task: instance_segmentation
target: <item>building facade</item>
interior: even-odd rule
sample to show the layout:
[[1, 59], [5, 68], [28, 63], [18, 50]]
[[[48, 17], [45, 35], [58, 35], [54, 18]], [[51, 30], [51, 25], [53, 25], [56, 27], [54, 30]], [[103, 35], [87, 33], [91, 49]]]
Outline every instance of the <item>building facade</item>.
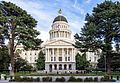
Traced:
[[40, 51], [40, 49], [36, 50], [32, 50], [28, 49], [30, 50], [25, 50], [23, 46], [24, 45], [19, 45], [16, 47], [16, 51], [19, 53], [20, 57], [28, 62], [28, 64], [34, 67], [36, 67], [36, 60], [38, 59], [38, 55]]
[[[45, 54], [45, 72], [50, 73], [58, 73], [56, 72], [60, 73], [71, 72], [75, 72], [76, 68], [76, 65], [75, 56], [77, 53], [78, 52], [82, 54], [82, 53], [77, 50], [73, 45], [75, 41], [71, 39], [71, 33], [73, 32], [71, 32], [69, 24], [67, 20], [61, 13], [61, 11], [59, 11], [59, 15], [54, 19], [52, 24], [51, 29], [49, 32], [50, 39], [42, 44], [42, 47]], [[40, 51], [40, 49], [36, 50], [25, 50], [22, 45], [18, 45], [16, 49], [18, 50], [19, 48], [20, 52], [21, 53], [19, 53], [22, 58], [26, 60], [29, 64], [35, 67], [36, 61], [38, 59], [38, 55]], [[86, 59], [91, 62], [92, 67], [94, 67], [95, 68], [98, 62], [97, 60], [100, 58], [100, 53], [98, 52], [86, 52]]]
[[71, 30], [70, 30], [68, 22], [66, 18], [59, 13], [59, 14], [54, 20], [52, 25], [52, 29], [49, 32], [50, 37], [49, 41], [46, 42], [44, 46], [45, 50], [45, 71], [50, 73], [51, 72], [62, 72], [60, 73], [73, 71], [77, 68], [76, 67], [75, 60], [76, 50], [73, 45], [74, 43], [74, 42], [71, 38]]

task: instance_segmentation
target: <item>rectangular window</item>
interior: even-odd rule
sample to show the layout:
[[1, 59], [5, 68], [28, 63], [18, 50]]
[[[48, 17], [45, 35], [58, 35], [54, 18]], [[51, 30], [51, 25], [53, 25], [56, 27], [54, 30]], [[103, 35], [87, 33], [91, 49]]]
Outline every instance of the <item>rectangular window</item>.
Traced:
[[67, 61], [67, 57], [65, 57], [65, 61]]
[[68, 57], [68, 61], [70, 61], [70, 57]]
[[62, 57], [59, 57], [59, 61], [62, 61]]
[[51, 57], [51, 61], [53, 61], [53, 57]]

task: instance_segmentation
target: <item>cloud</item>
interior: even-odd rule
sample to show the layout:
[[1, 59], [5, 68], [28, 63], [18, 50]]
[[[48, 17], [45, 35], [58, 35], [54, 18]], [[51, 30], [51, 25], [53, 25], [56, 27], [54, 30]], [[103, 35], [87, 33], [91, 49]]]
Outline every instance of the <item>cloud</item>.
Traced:
[[80, 3], [78, 3], [78, 0], [73, 0], [75, 1], [69, 0], [46, 0], [48, 1], [44, 0], [34, 0], [36, 1], [32, 0], [6, 0], [4, 1], [9, 1], [15, 4], [25, 10], [35, 18], [38, 22], [37, 26], [37, 30], [39, 30], [41, 34], [38, 37], [45, 41], [49, 39], [49, 31], [51, 28], [52, 23], [54, 19], [57, 15], [57, 9], [58, 11], [60, 7], [63, 11], [63, 15], [65, 15], [65, 16], [69, 22], [70, 28], [73, 33], [73, 34], [79, 31], [80, 31], [80, 29], [83, 25], [83, 20], [85, 13], [86, 13], [84, 9]]
[[74, 5], [73, 6], [75, 7], [77, 3], [77, 0], [74, 0]]
[[92, 1], [90, 0], [85, 0], [86, 3], [90, 3]]

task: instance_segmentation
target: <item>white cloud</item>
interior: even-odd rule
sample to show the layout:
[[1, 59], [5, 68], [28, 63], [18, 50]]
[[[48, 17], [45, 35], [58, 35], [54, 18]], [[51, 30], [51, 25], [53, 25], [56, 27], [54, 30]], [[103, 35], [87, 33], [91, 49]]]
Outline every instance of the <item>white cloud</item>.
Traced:
[[49, 33], [46, 31], [40, 31], [40, 35], [37, 37], [40, 38], [43, 40], [41, 41], [45, 41], [49, 39]]
[[[44, 41], [49, 39], [49, 30], [51, 29], [51, 25], [53, 20], [55, 17], [56, 15], [57, 17], [57, 12], [58, 8], [62, 8], [64, 11], [62, 12], [66, 15], [64, 16], [69, 18], [68, 19], [72, 33], [73, 34], [79, 31], [80, 31], [80, 29], [83, 25], [82, 19], [81, 19], [80, 15], [82, 15], [82, 17], [85, 13], [85, 11], [77, 1], [78, 0], [75, 0], [74, 5], [72, 1], [71, 3], [71, 0], [56, 0], [53, 4], [53, 1], [52, 1], [48, 3], [49, 2], [42, 3], [42, 1], [40, 0], [32, 1], [34, 0], [6, 0], [4, 1], [9, 1], [13, 3], [14, 3], [19, 6], [23, 9], [25, 10], [30, 14], [38, 21], [37, 30], [39, 30], [41, 34], [38, 37], [42, 39]], [[65, 4], [70, 4], [68, 5]]]
[[90, 0], [85, 0], [86, 3], [90, 3], [92, 1]]

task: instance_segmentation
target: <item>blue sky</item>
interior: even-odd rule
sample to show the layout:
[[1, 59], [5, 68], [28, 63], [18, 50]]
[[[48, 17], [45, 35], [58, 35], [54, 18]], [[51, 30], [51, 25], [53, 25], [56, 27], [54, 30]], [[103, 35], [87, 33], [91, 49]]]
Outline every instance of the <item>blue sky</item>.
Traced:
[[[61, 7], [62, 11], [62, 15], [64, 15], [67, 19], [69, 23], [71, 31], [72, 31], [72, 35], [76, 34], [74, 33], [79, 33], [84, 24], [84, 20], [86, 13], [91, 13], [93, 8], [94, 7], [99, 3], [103, 2], [105, 0], [5, 0], [3, 1], [8, 1], [9, 3], [9, 1], [15, 4], [25, 10], [30, 14], [38, 21], [37, 30], [39, 30], [41, 34], [40, 35], [39, 37], [43, 40], [45, 41], [49, 39], [49, 31], [51, 28], [52, 23], [54, 19], [58, 14], [58, 11]], [[120, 1], [118, 0], [111, 0], [114, 1]]]

